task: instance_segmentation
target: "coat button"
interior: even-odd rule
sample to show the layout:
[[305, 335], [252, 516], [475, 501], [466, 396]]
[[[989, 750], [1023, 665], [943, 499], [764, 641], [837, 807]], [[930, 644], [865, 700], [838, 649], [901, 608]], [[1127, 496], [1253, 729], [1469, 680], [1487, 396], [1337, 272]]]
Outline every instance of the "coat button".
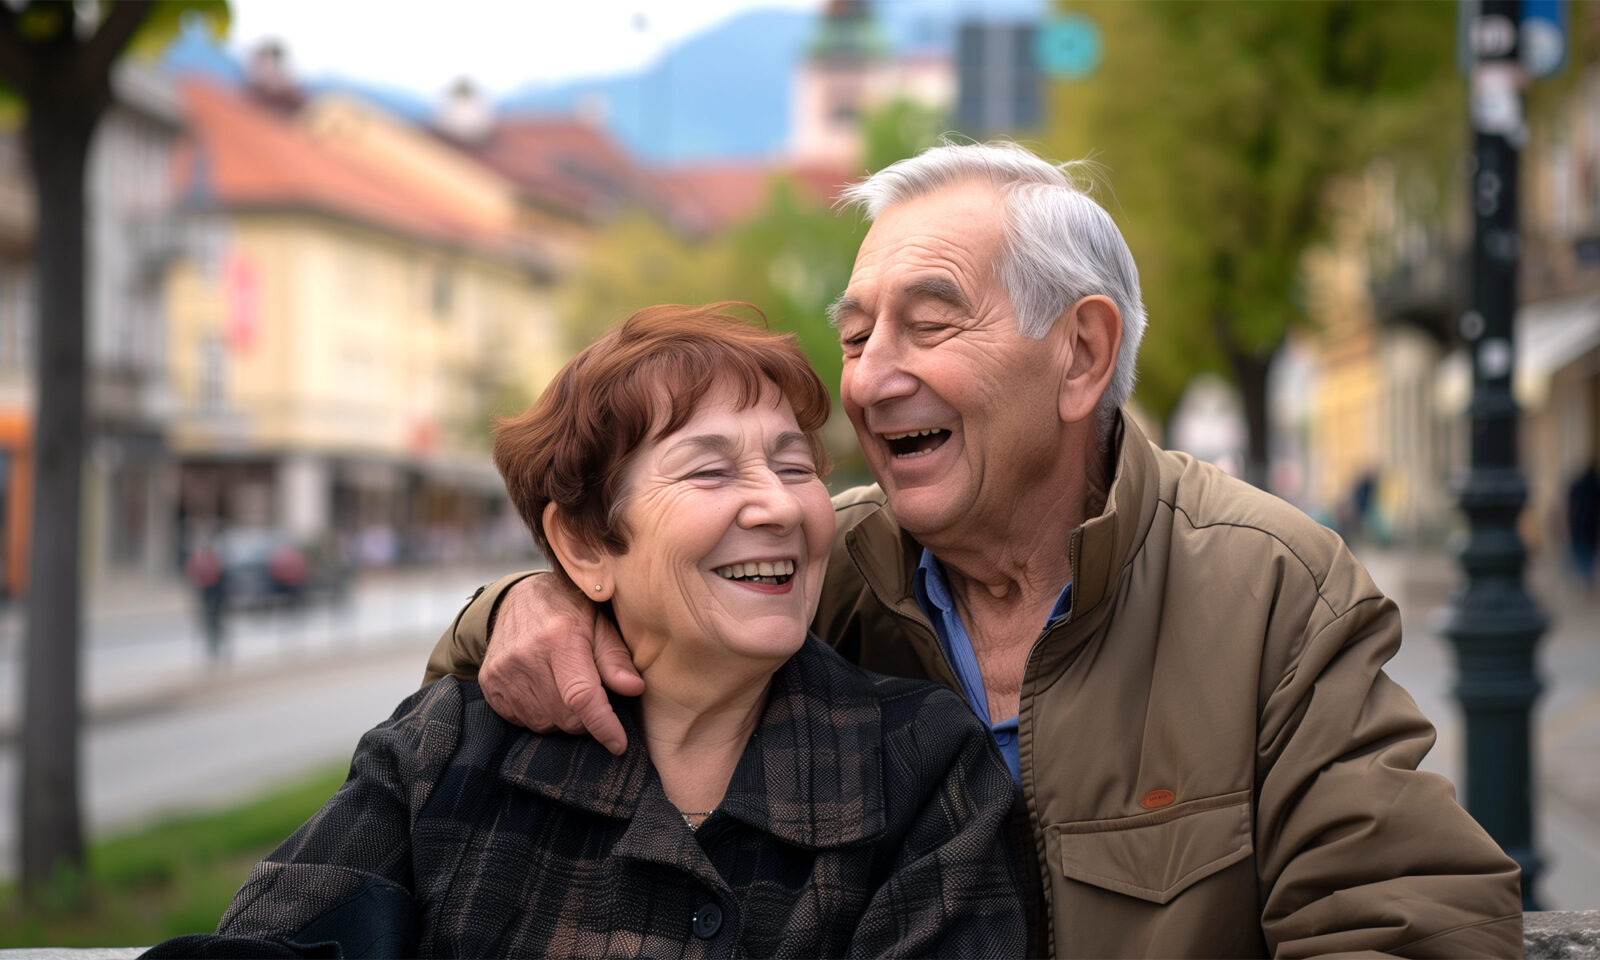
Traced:
[[707, 903], [698, 908], [692, 919], [692, 930], [695, 935], [703, 939], [708, 939], [716, 935], [722, 926], [723, 914], [721, 909], [716, 903]]

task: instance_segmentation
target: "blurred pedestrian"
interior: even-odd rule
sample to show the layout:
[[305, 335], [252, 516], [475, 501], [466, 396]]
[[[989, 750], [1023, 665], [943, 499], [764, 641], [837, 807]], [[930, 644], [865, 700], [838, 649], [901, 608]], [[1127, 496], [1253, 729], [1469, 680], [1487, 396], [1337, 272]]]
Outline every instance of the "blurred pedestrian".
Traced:
[[190, 555], [185, 568], [186, 576], [200, 594], [202, 627], [210, 662], [216, 664], [222, 655], [225, 641], [225, 628], [224, 619], [227, 596], [227, 582], [221, 558], [212, 540], [207, 540], [197, 547]]
[[1600, 472], [1593, 461], [1573, 480], [1568, 491], [1567, 513], [1570, 557], [1575, 571], [1585, 586], [1593, 586], [1597, 554], [1600, 549]]
[[1376, 471], [1369, 469], [1361, 474], [1356, 480], [1350, 496], [1352, 519], [1352, 531], [1354, 536], [1364, 538], [1370, 533], [1372, 508], [1378, 480]]

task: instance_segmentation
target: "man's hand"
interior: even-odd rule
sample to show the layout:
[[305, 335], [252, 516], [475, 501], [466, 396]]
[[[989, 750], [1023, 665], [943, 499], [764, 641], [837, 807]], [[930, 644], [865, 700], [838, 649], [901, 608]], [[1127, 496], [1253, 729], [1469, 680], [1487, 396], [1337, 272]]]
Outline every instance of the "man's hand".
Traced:
[[638, 696], [645, 685], [632, 663], [630, 654], [610, 620], [592, 603], [556, 576], [527, 577], [511, 587], [500, 602], [478, 679], [487, 702], [501, 717], [540, 733], [558, 728], [569, 733], [588, 732], [612, 753], [620, 755], [626, 747], [626, 734], [609, 704], [605, 687], [625, 696]]

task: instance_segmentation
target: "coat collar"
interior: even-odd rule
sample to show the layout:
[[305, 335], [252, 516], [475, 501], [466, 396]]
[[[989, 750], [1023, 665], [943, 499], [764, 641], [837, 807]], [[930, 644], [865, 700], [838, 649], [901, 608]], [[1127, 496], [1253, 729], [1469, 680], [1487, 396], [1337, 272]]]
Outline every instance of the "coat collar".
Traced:
[[[1069, 545], [1073, 574], [1072, 623], [1085, 625], [1100, 618], [1110, 607], [1121, 571], [1153, 522], [1157, 497], [1157, 468], [1154, 448], [1134, 422], [1124, 414], [1119, 414], [1112, 442], [1118, 454], [1103, 511], [1073, 531]], [[914, 574], [922, 546], [898, 527], [886, 503], [859, 521], [844, 537], [850, 557], [881, 604], [919, 622], [927, 622], [914, 597]], [[939, 679], [950, 672], [936, 648], [927, 654], [938, 661], [929, 674]]]
[[1114, 595], [1118, 573], [1131, 557], [1136, 545], [1142, 542], [1153, 520], [1157, 497], [1156, 458], [1153, 446], [1132, 419], [1122, 414], [1113, 440], [1117, 450], [1116, 463], [1105, 506], [1101, 513], [1074, 531], [1070, 548], [1074, 571], [1073, 616], [1086, 616]]
[[[837, 848], [871, 840], [885, 830], [881, 760], [881, 716], [868, 681], [816, 638], [809, 636], [801, 649], [775, 672], [761, 719], [738, 762], [718, 811], [789, 843], [813, 849]], [[675, 817], [646, 751], [633, 700], [612, 695], [612, 704], [627, 734], [628, 746], [622, 757], [613, 756], [589, 736], [521, 733], [498, 770], [502, 780], [571, 807], [612, 818], [643, 821], [637, 826], [669, 825]]]

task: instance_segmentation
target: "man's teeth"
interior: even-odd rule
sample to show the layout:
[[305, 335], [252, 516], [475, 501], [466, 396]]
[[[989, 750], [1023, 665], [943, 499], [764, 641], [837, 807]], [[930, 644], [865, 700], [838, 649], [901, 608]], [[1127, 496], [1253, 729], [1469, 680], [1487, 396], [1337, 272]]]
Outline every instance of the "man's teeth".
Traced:
[[791, 560], [736, 563], [713, 570], [717, 575], [727, 579], [775, 584], [785, 582], [795, 572], [795, 563]]
[[934, 427], [893, 433], [881, 434], [895, 459], [909, 459], [927, 455], [942, 446], [951, 434], [947, 429]]

